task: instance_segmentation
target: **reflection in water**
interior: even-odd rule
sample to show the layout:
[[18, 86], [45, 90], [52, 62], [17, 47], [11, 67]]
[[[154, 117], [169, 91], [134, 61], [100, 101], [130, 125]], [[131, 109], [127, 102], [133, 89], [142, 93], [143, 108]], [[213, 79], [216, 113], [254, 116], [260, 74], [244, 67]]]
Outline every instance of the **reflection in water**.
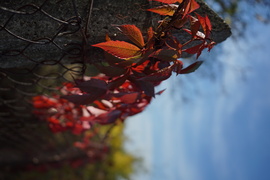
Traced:
[[[270, 77], [268, 69], [269, 65], [268, 58], [270, 56], [268, 48], [270, 27], [267, 21], [269, 14], [269, 1], [262, 1], [239, 1], [230, 18], [234, 37], [221, 44], [209, 54], [204, 54], [205, 65], [193, 74], [186, 76], [172, 78], [164, 83], [161, 88], [167, 88], [163, 95], [157, 98], [144, 113], [127, 121], [127, 127], [125, 132], [132, 140], [130, 144], [126, 144], [127, 150], [142, 156], [144, 160], [144, 165], [148, 172], [134, 174], [134, 179], [156, 179], [211, 180], [234, 179], [238, 180], [269, 179], [270, 175], [268, 171], [269, 163], [269, 153], [270, 145], [268, 140], [269, 134], [269, 115], [270, 100], [268, 94]], [[212, 6], [222, 10], [218, 2]], [[188, 101], [182, 101], [183, 96], [187, 96]], [[225, 5], [230, 2], [224, 1]], [[240, 26], [239, 22], [245, 24]]]

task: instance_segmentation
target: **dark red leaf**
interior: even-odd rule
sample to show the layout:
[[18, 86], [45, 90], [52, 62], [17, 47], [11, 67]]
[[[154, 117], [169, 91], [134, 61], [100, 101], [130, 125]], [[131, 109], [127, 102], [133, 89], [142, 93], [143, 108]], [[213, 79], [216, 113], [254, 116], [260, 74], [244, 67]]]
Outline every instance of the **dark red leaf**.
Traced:
[[166, 67], [156, 72], [144, 77], [140, 78], [139, 80], [145, 81], [156, 82], [160, 82], [169, 78], [171, 75], [173, 69], [173, 65]]
[[117, 66], [124, 67], [129, 67], [133, 65], [135, 63], [141, 62], [139, 61], [143, 58], [131, 58], [131, 59], [124, 61], [122, 61], [118, 63], [116, 63]]
[[97, 93], [93, 93], [95, 94], [91, 94], [75, 95], [66, 95], [61, 97], [75, 104], [80, 105], [85, 105], [93, 103], [94, 101], [102, 95], [104, 94]]
[[173, 71], [176, 72], [177, 75], [180, 74], [183, 67], [183, 62], [179, 60], [177, 60], [174, 65], [174, 67]]
[[195, 38], [197, 33], [199, 30], [201, 24], [200, 23], [198, 20], [191, 16], [190, 18], [191, 26], [191, 30], [192, 38]]
[[113, 90], [117, 88], [123, 84], [127, 80], [129, 73], [128, 71], [127, 73], [120, 77], [112, 81], [108, 84], [108, 89]]
[[188, 17], [184, 17], [183, 19], [179, 19], [175, 20], [173, 25], [174, 27], [179, 29], [183, 27], [184, 25], [184, 23], [185, 25], [188, 19]]
[[177, 38], [173, 37], [168, 37], [165, 42], [167, 47], [170, 49], [176, 50], [178, 56], [180, 56], [182, 50], [180, 49], [182, 49], [182, 45]]
[[162, 61], [174, 61], [179, 58], [178, 52], [176, 50], [172, 49], [160, 49], [156, 51], [150, 56], [156, 58]]
[[103, 80], [92, 78], [90, 80], [86, 81], [77, 81], [76, 84], [78, 88], [84, 92], [91, 93], [93, 93], [95, 91], [106, 92], [107, 90], [107, 86], [108, 86], [106, 82]]
[[156, 93], [154, 94], [158, 95], [160, 95], [167, 89], [162, 89], [164, 90], [159, 91]]
[[202, 44], [199, 44], [190, 48], [183, 50], [184, 51], [190, 54], [195, 54], [199, 52], [200, 50], [204, 45], [204, 43], [200, 43]]
[[119, 63], [125, 61], [125, 60], [119, 58], [105, 51], [104, 53], [105, 61], [111, 65], [113, 65], [117, 63]]
[[187, 74], [193, 72], [199, 68], [203, 62], [204, 61], [198, 61], [194, 63], [185, 68], [180, 71], [180, 74]]
[[150, 82], [141, 80], [138, 80], [134, 82], [146, 95], [151, 97], [155, 97], [155, 95], [154, 84]]
[[107, 112], [109, 113], [104, 113], [94, 118], [93, 121], [97, 122], [101, 124], [109, 124], [113, 123], [118, 119], [119, 119], [121, 115], [121, 111], [119, 110], [113, 110], [111, 111]]

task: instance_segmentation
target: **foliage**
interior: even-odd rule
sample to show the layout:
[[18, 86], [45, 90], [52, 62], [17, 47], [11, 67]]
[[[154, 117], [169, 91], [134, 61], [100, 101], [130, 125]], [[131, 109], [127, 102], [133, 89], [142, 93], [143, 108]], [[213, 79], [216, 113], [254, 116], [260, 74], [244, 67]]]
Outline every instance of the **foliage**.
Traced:
[[[54, 94], [49, 97], [45, 96], [38, 96], [33, 98], [34, 112], [41, 118], [48, 122], [50, 128], [54, 133], [68, 131], [78, 135], [83, 134], [82, 142], [76, 142], [75, 146], [83, 150], [87, 151], [93, 147], [93, 140], [96, 136], [95, 131], [89, 134], [89, 129], [97, 127], [97, 124], [118, 124], [123, 121], [128, 117], [142, 112], [156, 95], [160, 95], [163, 91], [155, 92], [155, 87], [168, 78], [174, 73], [179, 74], [185, 74], [193, 72], [202, 64], [202, 61], [198, 61], [184, 68], [183, 62], [179, 60], [184, 52], [192, 54], [196, 54], [198, 59], [203, 49], [208, 48], [209, 52], [215, 43], [211, 39], [211, 32], [212, 28], [210, 20], [207, 16], [202, 16], [194, 12], [200, 5], [194, 0], [155, 0], [163, 5], [147, 10], [156, 13], [167, 16], [159, 22], [157, 28], [149, 27], [145, 38], [140, 29], [134, 25], [121, 25], [116, 27], [129, 39], [130, 42], [116, 40], [112, 40], [106, 34], [106, 41], [91, 46], [94, 48], [100, 48], [104, 50], [104, 63], [94, 64], [100, 72], [97, 76], [91, 77], [84, 76], [82, 79], [74, 79], [74, 83], [64, 83], [60, 89], [62, 95]], [[190, 38], [187, 42], [181, 44], [171, 31], [182, 30], [186, 31]]]

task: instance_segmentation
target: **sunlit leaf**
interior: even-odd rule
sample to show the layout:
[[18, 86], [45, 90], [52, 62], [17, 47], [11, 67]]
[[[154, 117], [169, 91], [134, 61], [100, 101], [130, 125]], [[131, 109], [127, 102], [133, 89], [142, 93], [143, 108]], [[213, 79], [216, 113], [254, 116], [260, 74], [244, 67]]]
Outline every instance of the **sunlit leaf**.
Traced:
[[206, 36], [206, 38], [208, 38], [212, 29], [212, 26], [210, 21], [208, 17], [208, 16], [203, 17], [196, 13], [196, 15], [201, 25]]
[[131, 58], [135, 56], [137, 56], [141, 54], [140, 50], [141, 49], [136, 46], [132, 44], [128, 43], [124, 41], [106, 41], [108, 42], [104, 42], [93, 45], [92, 46], [101, 48], [107, 52], [117, 57], [124, 59]]
[[149, 9], [146, 10], [162, 15], [174, 16], [172, 15], [174, 14], [178, 7], [178, 5], [174, 4], [167, 4], [169, 5], [164, 5]]
[[106, 41], [111, 41], [111, 39], [108, 34], [109, 33], [106, 33], [105, 38]]
[[199, 68], [203, 62], [204, 61], [198, 61], [194, 63], [185, 68], [180, 71], [180, 74], [187, 74], [193, 72]]
[[148, 42], [151, 40], [154, 35], [154, 31], [152, 27], [149, 27], [147, 32], [148, 36]]
[[185, 0], [184, 3], [184, 11], [182, 15], [183, 17], [181, 18], [183, 18], [188, 14], [189, 14], [200, 7], [200, 5], [194, 0]]
[[120, 31], [124, 34], [134, 43], [139, 47], [142, 48], [144, 47], [144, 40], [141, 32], [139, 28], [138, 28], [134, 25], [122, 25], [118, 27]]

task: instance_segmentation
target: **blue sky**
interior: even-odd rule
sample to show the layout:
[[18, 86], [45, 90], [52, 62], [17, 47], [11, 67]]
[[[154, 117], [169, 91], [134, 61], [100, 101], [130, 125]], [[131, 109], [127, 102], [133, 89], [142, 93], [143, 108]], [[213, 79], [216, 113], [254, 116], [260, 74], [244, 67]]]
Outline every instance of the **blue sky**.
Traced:
[[[270, 103], [270, 51], [269, 47], [270, 37], [270, 24], [263, 24], [251, 19], [245, 31], [245, 37], [235, 42], [232, 38], [219, 45], [217, 52], [223, 52], [217, 59], [212, 61], [211, 71], [215, 71], [215, 81], [202, 75], [209, 70], [207, 65], [202, 65], [199, 70], [192, 74], [172, 77], [161, 85], [158, 89], [168, 88], [164, 93], [156, 98], [144, 112], [127, 120], [125, 132], [129, 139], [125, 146], [129, 151], [143, 158], [143, 166], [146, 171], [141, 170], [133, 176], [134, 179], [147, 180], [161, 180], [165, 179], [172, 180], [258, 180], [270, 179]], [[188, 101], [183, 101], [184, 96], [188, 97]], [[203, 57], [212, 58], [210, 54]], [[219, 68], [220, 63], [224, 68]], [[211, 53], [215, 54], [215, 49]]]

